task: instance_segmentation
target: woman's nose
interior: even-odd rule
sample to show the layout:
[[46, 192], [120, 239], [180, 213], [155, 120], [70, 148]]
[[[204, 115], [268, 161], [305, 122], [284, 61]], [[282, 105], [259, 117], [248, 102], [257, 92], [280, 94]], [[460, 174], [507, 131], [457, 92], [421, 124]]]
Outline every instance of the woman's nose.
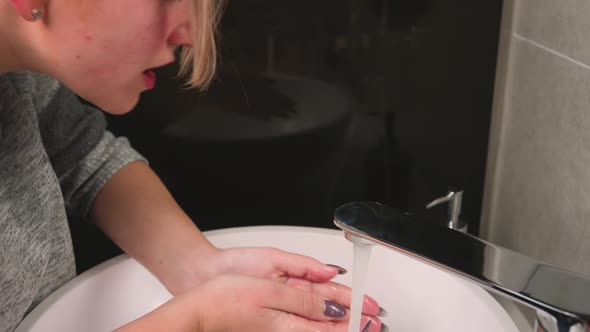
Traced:
[[191, 32], [192, 11], [193, 7], [191, 4], [191, 0], [178, 1], [172, 8], [170, 15], [170, 21], [173, 25], [173, 30], [170, 34], [168, 40], [168, 44], [173, 47], [182, 46], [191, 46], [193, 42]]
[[192, 46], [192, 37], [190, 32], [189, 23], [183, 23], [176, 28], [170, 35], [168, 39], [168, 44], [173, 47], [182, 46]]

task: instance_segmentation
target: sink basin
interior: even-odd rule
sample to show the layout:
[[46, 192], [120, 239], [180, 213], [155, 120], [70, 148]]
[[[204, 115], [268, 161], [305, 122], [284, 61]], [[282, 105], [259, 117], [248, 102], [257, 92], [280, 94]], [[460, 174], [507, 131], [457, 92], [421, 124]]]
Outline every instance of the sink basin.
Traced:
[[[369, 265], [367, 293], [375, 298], [388, 312], [388, 316], [382, 320], [394, 331], [430, 332], [434, 331], [463, 332], [519, 332], [514, 323], [498, 303], [485, 291], [474, 284], [390, 250], [376, 246], [373, 250]], [[16, 332], [77, 331], [110, 331], [152, 310], [172, 297], [155, 278], [137, 262], [127, 256], [123, 255], [106, 262], [82, 274], [55, 292], [30, 313], [17, 329]], [[352, 269], [352, 244], [345, 239], [341, 231], [304, 227], [268, 226], [228, 229], [206, 232], [208, 239], [218, 247], [270, 246], [315, 257], [321, 261]], [[335, 282], [351, 285], [351, 273], [336, 277]]]

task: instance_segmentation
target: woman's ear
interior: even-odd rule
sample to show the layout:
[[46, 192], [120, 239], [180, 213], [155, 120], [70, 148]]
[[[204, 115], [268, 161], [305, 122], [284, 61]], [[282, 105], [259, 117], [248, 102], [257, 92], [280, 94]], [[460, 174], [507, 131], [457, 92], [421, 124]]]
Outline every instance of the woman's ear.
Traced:
[[46, 0], [9, 0], [19, 15], [24, 19], [31, 22], [35, 21], [42, 20], [45, 14], [46, 6]]

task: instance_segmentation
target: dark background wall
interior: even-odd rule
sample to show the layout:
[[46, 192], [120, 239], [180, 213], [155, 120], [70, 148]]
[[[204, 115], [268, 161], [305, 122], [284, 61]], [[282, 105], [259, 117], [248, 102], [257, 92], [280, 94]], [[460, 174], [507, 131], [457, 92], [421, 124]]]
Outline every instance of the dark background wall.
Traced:
[[[109, 117], [110, 129], [117, 134], [129, 137], [135, 147], [146, 156], [181, 205], [202, 230], [236, 226], [279, 224], [332, 227], [331, 215], [334, 208], [349, 201], [376, 200], [439, 221], [446, 217], [446, 206], [425, 211], [424, 204], [446, 193], [450, 186], [464, 188], [463, 216], [473, 233], [478, 234], [502, 1], [434, 0], [323, 0], [273, 1], [230, 1], [222, 25], [222, 52], [219, 78], [208, 92], [202, 94], [183, 90], [179, 81], [174, 79], [174, 65], [159, 71], [158, 88], [145, 94], [136, 109], [127, 116]], [[72, 222], [80, 271], [119, 252], [96, 230]]]

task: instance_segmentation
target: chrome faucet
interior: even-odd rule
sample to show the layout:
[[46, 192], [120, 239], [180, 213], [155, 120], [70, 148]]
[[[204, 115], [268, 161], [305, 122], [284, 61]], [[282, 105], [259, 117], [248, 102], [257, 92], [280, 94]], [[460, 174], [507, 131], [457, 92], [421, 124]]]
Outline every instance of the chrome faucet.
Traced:
[[535, 332], [590, 332], [590, 278], [550, 266], [515, 252], [487, 242], [474, 236], [432, 223], [379, 203], [369, 202], [356, 202], [344, 205], [336, 209], [334, 215], [334, 224], [341, 229], [348, 240], [360, 240], [365, 244], [381, 245], [471, 281], [489, 290], [526, 305], [536, 310]]

